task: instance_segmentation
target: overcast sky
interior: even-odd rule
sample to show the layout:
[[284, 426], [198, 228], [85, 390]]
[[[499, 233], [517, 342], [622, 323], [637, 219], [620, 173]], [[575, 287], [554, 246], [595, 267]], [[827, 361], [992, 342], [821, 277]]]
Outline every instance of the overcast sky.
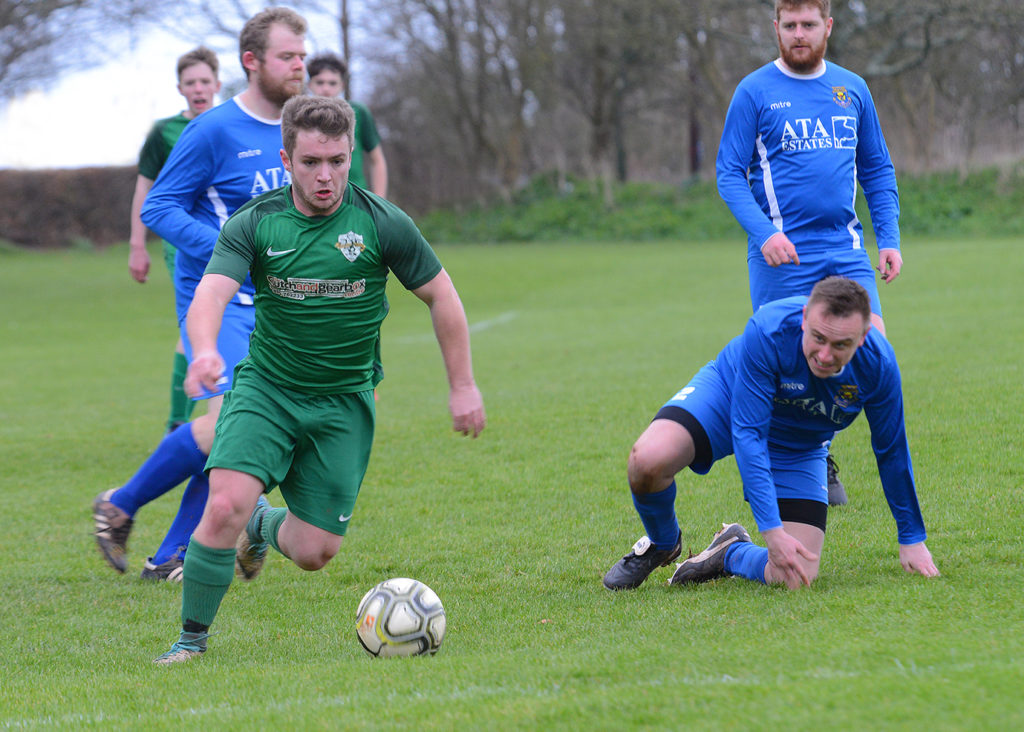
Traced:
[[[74, 167], [98, 165], [128, 165], [136, 163], [139, 150], [153, 121], [182, 111], [186, 105], [176, 89], [176, 59], [192, 47], [179, 39], [154, 32], [105, 66], [65, 77], [54, 89], [46, 93], [36, 92], [12, 101], [0, 110], [0, 167], [26, 168]], [[235, 61], [232, 57], [220, 59], [222, 67]]]
[[[195, 46], [164, 32], [152, 31], [105, 66], [65, 77], [50, 91], [33, 93], [0, 106], [0, 168], [55, 168], [136, 164], [141, 146], [155, 119], [175, 115], [187, 106], [176, 88], [176, 62], [178, 57]], [[219, 54], [222, 82], [241, 81], [242, 74], [236, 51]], [[320, 34], [330, 40], [333, 29], [325, 24]], [[311, 52], [317, 51], [311, 32], [306, 45]], [[354, 72], [359, 73], [360, 64], [354, 59]]]

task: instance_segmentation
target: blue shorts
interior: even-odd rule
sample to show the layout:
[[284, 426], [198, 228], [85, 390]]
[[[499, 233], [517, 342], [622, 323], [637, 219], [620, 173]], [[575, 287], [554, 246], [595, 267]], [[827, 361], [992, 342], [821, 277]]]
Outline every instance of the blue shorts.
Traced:
[[[695, 462], [688, 467], [697, 474], [707, 474], [715, 462], [733, 454], [733, 448], [730, 413], [731, 401], [729, 388], [718, 371], [716, 363], [712, 361], [700, 369], [687, 385], [673, 396], [663, 407], [677, 407], [690, 413], [702, 426], [709, 440], [712, 458], [710, 462]], [[814, 500], [827, 503], [827, 471], [826, 466], [827, 444], [796, 448], [773, 444], [769, 441], [768, 449], [777, 498]]]
[[[243, 305], [233, 300], [226, 307], [218, 337], [217, 348], [225, 362], [224, 381], [215, 392], [206, 391], [196, 399], [205, 399], [222, 394], [230, 390], [235, 366], [248, 355], [249, 341], [255, 322], [255, 307], [248, 305]], [[191, 364], [193, 354], [186, 330], [185, 321], [179, 325], [186, 358]]]
[[846, 277], [860, 283], [869, 293], [872, 312], [881, 317], [882, 311], [874, 270], [864, 249], [841, 248], [823, 251], [799, 252], [800, 265], [784, 264], [774, 267], [769, 266], [759, 252], [751, 256], [748, 261], [750, 295], [754, 310], [771, 301], [797, 295], [809, 295], [814, 285], [823, 278], [834, 275]]

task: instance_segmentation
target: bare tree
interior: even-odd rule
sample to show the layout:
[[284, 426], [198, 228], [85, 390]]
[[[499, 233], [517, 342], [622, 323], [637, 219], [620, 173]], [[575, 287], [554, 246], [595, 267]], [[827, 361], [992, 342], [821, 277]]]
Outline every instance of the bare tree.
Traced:
[[0, 104], [33, 89], [46, 87], [54, 83], [66, 72], [95, 66], [105, 60], [113, 40], [126, 37], [128, 32], [150, 17], [153, 11], [152, 5], [141, 0], [0, 0]]
[[420, 143], [421, 153], [437, 163], [428, 165], [434, 196], [446, 196], [463, 186], [455, 180], [466, 174], [474, 181], [468, 188], [477, 196], [514, 190], [529, 170], [534, 153], [529, 132], [534, 114], [552, 93], [550, 35], [547, 26], [548, 0], [377, 0], [374, 17], [387, 19], [375, 55], [378, 94], [373, 103], [385, 125], [390, 117], [388, 147]]
[[879, 106], [890, 111], [888, 118], [899, 122], [892, 136], [897, 164], [920, 170], [966, 166], [982, 141], [993, 150], [1020, 147], [1020, 106], [1024, 92], [1019, 81], [1024, 70], [1024, 7], [1015, 0], [932, 0], [920, 3], [906, 3], [899, 0], [852, 1], [834, 4], [835, 26], [830, 40], [829, 57], [868, 78]]
[[663, 83], [666, 77], [665, 71], [677, 58], [677, 46], [685, 11], [684, 5], [673, 0], [650, 0], [640, 3], [629, 0], [559, 0], [558, 5], [557, 77], [566, 98], [588, 122], [592, 171], [604, 181], [605, 202], [611, 206], [611, 183], [614, 178], [624, 180], [627, 175], [626, 151], [623, 146], [627, 119], [638, 111], [631, 104], [652, 84]]
[[[713, 155], [732, 90], [745, 75], [777, 56], [771, 0], [366, 0], [292, 0], [288, 3], [310, 20], [310, 49], [337, 47], [365, 76], [360, 97], [372, 105], [394, 171], [392, 193], [414, 209], [482, 199], [496, 193], [509, 197], [531, 177], [549, 170], [601, 179], [610, 205], [614, 181], [633, 178], [675, 180], [712, 174], [705, 160]], [[1024, 112], [1024, 2], [1012, 0], [833, 0], [834, 27], [827, 57], [868, 79], [898, 166], [908, 170], [959, 167], [1021, 154]], [[96, 64], [153, 25], [229, 55], [237, 50], [237, 34], [247, 18], [275, 0], [0, 0], [0, 102], [57, 80], [63, 74]]]

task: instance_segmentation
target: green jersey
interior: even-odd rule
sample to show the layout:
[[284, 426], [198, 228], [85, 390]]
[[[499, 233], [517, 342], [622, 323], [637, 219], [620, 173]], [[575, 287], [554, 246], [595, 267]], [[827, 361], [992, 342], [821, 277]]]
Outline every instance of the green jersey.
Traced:
[[363, 188], [369, 187], [365, 176], [364, 161], [364, 153], [374, 150], [380, 143], [380, 139], [373, 116], [365, 106], [357, 102], [348, 101], [355, 114], [355, 142], [349, 176], [349, 181]]
[[290, 185], [262, 195], [243, 206], [225, 223], [205, 272], [225, 275], [241, 283], [250, 271], [255, 288], [255, 327], [251, 337], [248, 358], [277, 383], [297, 391], [316, 394], [352, 393], [373, 388], [381, 378], [379, 330], [388, 310], [385, 288], [389, 269], [410, 291], [430, 282], [441, 270], [441, 263], [412, 220], [392, 203], [349, 183], [338, 210], [327, 216], [307, 217], [294, 207]]
[[158, 120], [154, 123], [146, 139], [140, 152], [138, 167], [138, 173], [151, 180], [155, 180], [166, 162], [173, 147], [176, 143], [185, 127], [191, 120], [180, 114]]

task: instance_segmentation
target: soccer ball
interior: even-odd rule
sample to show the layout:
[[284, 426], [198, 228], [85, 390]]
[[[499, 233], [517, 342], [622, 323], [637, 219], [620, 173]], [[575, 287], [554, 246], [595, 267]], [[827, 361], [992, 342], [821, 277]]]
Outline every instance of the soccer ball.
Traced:
[[378, 584], [366, 593], [358, 605], [356, 629], [357, 636], [364, 649], [371, 655], [377, 657], [407, 656], [436, 653], [444, 639], [446, 628], [446, 618], [444, 609], [438, 595], [426, 585], [416, 580], [407, 578], [392, 578]]

